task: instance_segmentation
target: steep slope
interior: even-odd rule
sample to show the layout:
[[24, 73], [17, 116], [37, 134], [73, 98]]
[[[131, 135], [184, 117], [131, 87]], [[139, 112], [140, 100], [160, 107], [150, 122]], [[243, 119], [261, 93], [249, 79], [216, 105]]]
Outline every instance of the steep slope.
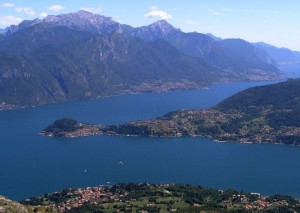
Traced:
[[22, 105], [39, 104], [82, 98], [89, 98], [120, 93], [128, 91], [160, 90], [162, 86], [166, 89], [191, 88], [198, 88], [202, 86], [206, 86], [222, 77], [221, 73], [206, 64], [202, 61], [184, 54], [165, 41], [159, 40], [152, 42], [146, 42], [140, 39], [131, 37], [124, 37], [120, 34], [114, 34], [106, 36], [73, 30], [67, 27], [54, 25], [47, 23], [41, 23], [17, 32], [6, 38], [0, 45], [1, 54], [0, 61], [1, 96], [0, 101]]
[[25, 53], [29, 53], [35, 50], [35, 49], [47, 46], [55, 48], [59, 48], [64, 44], [72, 42], [81, 40], [91, 36], [91, 33], [83, 31], [74, 30], [64, 26], [60, 26], [50, 23], [40, 23], [30, 27], [28, 27], [22, 30], [17, 31], [9, 36], [5, 36], [0, 44], [0, 51], [6, 52]]
[[[193, 32], [195, 33], [185, 33], [174, 27], [164, 20], [160, 20], [148, 26], [141, 27], [135, 29], [132, 35], [143, 39], [152, 41], [159, 39], [164, 39], [182, 51], [190, 55], [203, 58], [208, 64], [237, 72], [243, 71], [245, 72], [256, 69], [256, 70], [276, 72], [276, 68], [274, 67], [274, 63], [268, 55], [264, 51], [253, 46], [249, 43], [240, 39], [233, 39], [221, 40], [213, 38], [209, 35]], [[259, 75], [258, 71], [257, 75]]]
[[11, 53], [4, 52], [0, 52], [0, 68], [1, 66], [0, 75], [0, 102], [6, 102], [12, 104], [23, 106], [23, 105], [27, 105], [43, 103], [51, 103], [64, 100], [65, 96], [58, 83], [47, 70], [46, 67], [42, 67], [32, 56], [27, 56]]

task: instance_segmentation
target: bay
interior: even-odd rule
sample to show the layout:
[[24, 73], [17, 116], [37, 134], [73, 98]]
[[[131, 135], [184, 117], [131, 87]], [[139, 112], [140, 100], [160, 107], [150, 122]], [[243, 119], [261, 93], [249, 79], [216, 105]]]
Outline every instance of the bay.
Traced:
[[49, 105], [33, 108], [5, 111], [0, 112], [0, 131], [1, 135], [0, 146], [0, 194], [16, 200], [73, 187], [83, 187], [124, 182], [179, 183], [195, 184], [220, 189], [232, 188], [252, 192], [260, 192], [264, 194], [273, 194], [277, 193], [288, 194], [296, 197], [300, 197], [300, 148], [280, 145], [273, 145], [225, 143], [219, 143], [203, 138], [157, 138], [102, 136], [86, 137], [71, 139], [51, 138], [43, 137], [38, 134], [42, 129], [58, 118], [68, 117], [95, 124], [116, 124], [136, 120], [153, 118], [178, 109], [190, 109], [207, 108], [216, 104], [225, 98], [241, 90], [254, 86], [269, 84], [274, 82], [246, 82], [238, 83], [217, 84], [206, 90], [188, 91], [173, 91], [168, 93], [124, 95], [88, 101], [79, 101]]

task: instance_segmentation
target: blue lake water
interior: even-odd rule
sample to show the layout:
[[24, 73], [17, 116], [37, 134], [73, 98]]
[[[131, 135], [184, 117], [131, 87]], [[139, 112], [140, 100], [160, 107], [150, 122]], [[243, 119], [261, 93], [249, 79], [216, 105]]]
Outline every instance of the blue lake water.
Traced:
[[[207, 139], [199, 138], [156, 138], [103, 136], [87, 137], [71, 139], [48, 138], [40, 136], [38, 132], [58, 118], [69, 117], [90, 123], [115, 124], [133, 120], [154, 118], [168, 112], [184, 108], [207, 108], [214, 105], [225, 98], [241, 90], [249, 87], [267, 84], [272, 82], [218, 84], [207, 90], [187, 91], [178, 91], [156, 94], [125, 95], [89, 101], [81, 101], [41, 106], [41, 107], [0, 112], [0, 194], [18, 200], [28, 197], [55, 191], [70, 187], [82, 187], [125, 182], [178, 183], [187, 183], [222, 189], [234, 188], [251, 192], [260, 192], [264, 194], [282, 193], [300, 197], [300, 147], [293, 147], [281, 145], [271, 145], [224, 143], [217, 143]], [[123, 161], [123, 165], [118, 164]]]

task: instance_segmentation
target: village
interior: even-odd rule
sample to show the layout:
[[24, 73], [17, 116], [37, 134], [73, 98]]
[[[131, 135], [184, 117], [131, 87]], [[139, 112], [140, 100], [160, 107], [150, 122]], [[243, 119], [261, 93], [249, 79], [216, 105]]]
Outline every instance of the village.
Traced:
[[188, 185], [164, 184], [131, 183], [129, 184], [121, 184], [112, 186], [108, 185], [75, 189], [67, 189], [60, 192], [48, 193], [43, 196], [26, 199], [21, 203], [31, 207], [33, 211], [38, 212], [45, 208], [49, 212], [84, 212], [88, 209], [97, 209], [101, 212], [141, 212], [145, 213], [150, 212], [188, 212], [196, 209], [201, 210], [214, 210], [214, 212], [223, 212], [223, 210], [240, 210], [246, 212], [298, 212], [300, 209], [300, 205], [299, 201], [291, 197], [282, 195], [267, 196], [263, 196], [259, 193], [248, 193], [231, 190], [217, 190]]

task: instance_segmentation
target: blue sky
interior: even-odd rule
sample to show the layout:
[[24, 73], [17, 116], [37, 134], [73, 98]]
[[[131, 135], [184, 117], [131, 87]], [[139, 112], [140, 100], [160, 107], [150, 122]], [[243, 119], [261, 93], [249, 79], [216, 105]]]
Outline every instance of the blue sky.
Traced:
[[253, 42], [262, 41], [280, 47], [286, 47], [291, 49], [300, 51], [300, 0], [193, 0], [99, 0], [65, 0], [61, 1], [53, 0], [0, 0], [0, 28], [4, 28], [8, 25], [12, 24], [16, 24], [22, 20], [38, 18], [42, 18], [48, 14], [57, 14], [74, 12], [83, 9], [106, 16], [108, 16], [121, 23], [128, 24], [136, 27], [146, 25], [160, 19], [165, 19], [175, 27], [187, 32], [211, 33], [222, 38], [241, 38]]

